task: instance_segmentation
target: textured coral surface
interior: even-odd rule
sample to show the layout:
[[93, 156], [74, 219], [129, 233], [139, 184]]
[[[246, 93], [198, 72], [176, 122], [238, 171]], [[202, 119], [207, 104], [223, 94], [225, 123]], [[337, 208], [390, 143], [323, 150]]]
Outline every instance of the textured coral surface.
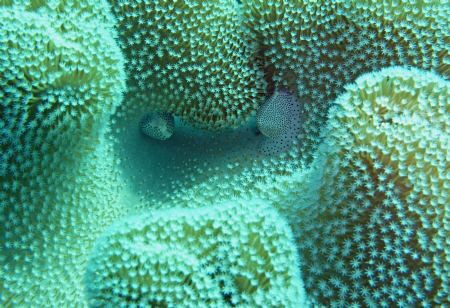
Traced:
[[180, 208], [142, 213], [131, 216], [113, 225], [99, 241], [90, 258], [86, 279], [88, 299], [92, 306], [100, 307], [109, 303], [115, 306], [134, 304], [142, 306], [224, 307], [235, 306], [268, 307], [297, 307], [305, 305], [303, 284], [298, 273], [299, 260], [289, 227], [276, 211], [260, 200], [233, 200], [213, 206], [195, 209], [184, 209]]
[[450, 183], [450, 40], [450, 3], [446, 0], [410, 0], [386, 1], [364, 0], [211, 0], [0, 0], [0, 307], [16, 307], [446, 307], [450, 305]]
[[252, 46], [246, 42], [245, 32], [241, 24], [236, 2], [232, 0], [195, 1], [174, 1], [170, 0], [146, 1], [122, 1], [112, 0], [111, 4], [118, 23], [118, 28], [124, 52], [128, 62], [127, 70], [131, 85], [137, 86], [137, 91], [145, 95], [145, 107], [176, 114], [184, 118], [195, 125], [207, 129], [214, 129], [228, 127], [235, 127], [243, 123], [257, 108], [259, 101], [263, 96], [264, 84], [255, 63], [251, 61], [253, 53]]
[[402, 307], [419, 306], [431, 307], [448, 303], [450, 273], [448, 266], [450, 247], [448, 240], [450, 227], [448, 223], [450, 198], [449, 175], [449, 160], [450, 136], [448, 132], [450, 107], [449, 102], [450, 83], [435, 74], [416, 69], [394, 67], [359, 77], [355, 84], [346, 86], [346, 92], [337, 99], [331, 112], [324, 145], [318, 152], [318, 162], [321, 167], [320, 185], [313, 188], [313, 193], [319, 195], [317, 213], [307, 215], [310, 219], [299, 217], [294, 232], [299, 238], [299, 246], [302, 257], [303, 274], [308, 291], [325, 304], [345, 307], [350, 305], [391, 307], [397, 305]]
[[[61, 2], [59, 11], [46, 7], [42, 3], [32, 2], [0, 6], [0, 226], [0, 260], [1, 266], [0, 307], [85, 306], [83, 279], [87, 255], [93, 243], [106, 226], [123, 212], [117, 201], [121, 184], [118, 178], [117, 161], [112, 152], [111, 142], [104, 138], [107, 127], [102, 124], [121, 101], [125, 88], [124, 61], [107, 18], [100, 12], [94, 17], [94, 9], [85, 8], [91, 14], [83, 15], [78, 8]], [[106, 3], [98, 2], [97, 8], [108, 7]]]

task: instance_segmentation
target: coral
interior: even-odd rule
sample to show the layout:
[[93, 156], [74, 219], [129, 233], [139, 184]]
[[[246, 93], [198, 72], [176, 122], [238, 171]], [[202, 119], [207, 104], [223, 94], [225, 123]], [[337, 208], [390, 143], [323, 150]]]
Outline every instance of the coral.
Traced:
[[86, 20], [101, 22], [103, 26], [113, 27], [115, 23], [110, 11], [110, 7], [107, 1], [83, 0], [74, 1], [72, 0], [0, 0], [0, 6], [33, 12], [46, 11], [46, 14], [50, 12], [57, 12], [66, 14], [70, 13], [77, 18], [82, 18]]
[[[299, 159], [279, 159], [279, 156], [297, 157], [295, 153], [283, 150], [282, 145], [295, 147], [295, 143], [290, 137], [295, 133], [295, 126], [291, 133], [286, 134], [290, 139], [286, 142], [279, 138], [268, 138], [258, 132], [256, 121], [251, 121], [236, 129], [230, 129], [219, 131], [206, 131], [195, 128], [179, 118], [175, 117], [175, 133], [168, 139], [163, 142], [149, 138], [136, 129], [143, 115], [149, 112], [139, 104], [146, 97], [127, 95], [124, 105], [119, 106], [112, 120], [113, 131], [110, 137], [116, 142], [115, 149], [116, 154], [120, 159], [125, 181], [136, 194], [150, 207], [155, 208], [156, 204], [167, 204], [166, 201], [183, 196], [185, 190], [205, 182], [211, 183], [210, 189], [216, 190], [215, 194], [232, 196], [238, 190], [245, 194], [246, 188], [250, 188], [254, 182], [266, 177], [272, 180], [277, 174], [291, 172], [299, 163]], [[226, 178], [226, 184], [233, 185], [233, 189], [221, 190], [224, 180], [217, 176], [223, 174]]]
[[345, 84], [352, 81], [362, 73], [372, 71], [378, 68], [395, 65], [410, 65], [437, 72], [449, 79], [448, 47], [446, 41], [450, 16], [448, 1], [415, 1], [381, 2], [373, 0], [355, 1], [330, 1], [326, 0], [316, 1], [281, 1], [276, 5], [270, 2], [259, 0], [243, 1], [244, 23], [253, 34], [253, 38], [259, 44], [258, 48], [261, 52], [262, 64], [272, 86], [284, 85], [294, 89], [298, 87], [299, 94], [311, 99], [311, 103], [316, 105], [322, 103], [324, 99], [332, 99], [343, 90]]
[[448, 52], [448, 44], [450, 17], [450, 7], [447, 0], [439, 1], [423, 1], [331, 0], [310, 1], [294, 0], [267, 1], [262, 0], [242, 0], [243, 23], [251, 34], [251, 39], [257, 44], [258, 56], [255, 60], [264, 72], [269, 94], [284, 86], [302, 102], [305, 116], [301, 126], [298, 144], [300, 155], [306, 159], [310, 158], [318, 142], [318, 136], [326, 121], [330, 104], [343, 90], [345, 84], [352, 82], [360, 75], [384, 67], [398, 65], [412, 66], [437, 72], [447, 80], [450, 76], [450, 60]]
[[[210, 306], [306, 306], [302, 279], [315, 304], [330, 306], [446, 306], [450, 292], [448, 225], [449, 183], [449, 62], [448, 47], [450, 7], [447, 0], [416, 1], [332, 0], [306, 1], [216, 0], [212, 1], [122, 0], [79, 0], [0, 0], [0, 226], [0, 307], [81, 306], [113, 303], [166, 305], [186, 304]], [[137, 127], [148, 112], [160, 117], [172, 136], [163, 142], [146, 137]], [[119, 46], [124, 50], [129, 75], [126, 101], [121, 101], [125, 86], [124, 61]], [[377, 70], [394, 64], [402, 67]], [[127, 216], [136, 210], [143, 216]]]
[[0, 238], [0, 265], [1, 269], [0, 292], [0, 303], [2, 307], [39, 307], [58, 306], [62, 307], [85, 306], [84, 291], [84, 274], [88, 255], [94, 242], [110, 223], [127, 213], [126, 202], [118, 202], [122, 191], [120, 179], [110, 146], [102, 137], [89, 136], [89, 130], [85, 135], [85, 143], [73, 142], [64, 144], [69, 148], [74, 147], [77, 151], [66, 151], [62, 149], [51, 155], [41, 155], [42, 163], [33, 165], [34, 170], [39, 169], [39, 173], [32, 173], [23, 178], [1, 181]]
[[278, 214], [259, 200], [232, 200], [212, 207], [189, 209], [172, 208], [168, 210], [152, 211], [128, 217], [114, 224], [98, 242], [91, 256], [86, 279], [87, 291], [89, 303], [94, 307], [102, 306], [107, 303], [117, 306], [132, 305], [146, 306], [221, 307], [234, 306], [269, 307], [299, 307], [306, 302], [298, 269], [299, 261], [289, 228]]
[[302, 176], [303, 184], [297, 184], [298, 190], [294, 193], [295, 181], [288, 183], [285, 192], [287, 198], [295, 199], [295, 193], [303, 201], [289, 208], [285, 204], [300, 250], [304, 280], [308, 292], [326, 306], [348, 307], [352, 305], [377, 307], [438, 306], [448, 303], [449, 285], [448, 259], [450, 255], [448, 236], [450, 227], [448, 223], [450, 196], [449, 178], [450, 118], [450, 83], [434, 73], [421, 70], [393, 67], [359, 77], [354, 84], [346, 85], [346, 92], [337, 99], [330, 113], [330, 121], [324, 143], [320, 148], [310, 174]]
[[123, 1], [111, 0], [113, 10], [118, 21], [118, 27], [124, 52], [128, 60], [128, 71], [131, 86], [136, 86], [138, 91], [146, 95], [146, 99], [141, 102], [147, 109], [168, 112], [182, 117], [193, 125], [206, 129], [214, 129], [239, 126], [256, 111], [264, 85], [252, 60], [252, 48], [246, 43], [245, 34], [241, 26], [236, 2], [232, 0], [196, 1], [180, 1], [174, 2], [170, 0], [146, 1]]
[[[191, 194], [184, 195], [194, 186], [203, 185], [206, 193], [215, 196], [238, 195], [245, 194], [260, 182], [273, 181], [280, 175], [291, 174], [313, 160], [328, 118], [328, 110], [337, 95], [343, 92], [345, 84], [357, 78], [359, 74], [388, 65], [404, 63], [408, 66], [417, 66], [440, 73], [444, 80], [448, 78], [448, 53], [445, 40], [448, 35], [448, 6], [430, 2], [399, 6], [394, 15], [386, 3], [374, 4], [382, 12], [387, 12], [379, 17], [364, 5], [359, 6], [357, 1], [271, 1], [248, 0], [237, 6], [243, 17], [241, 21], [247, 29], [246, 35], [254, 43], [257, 54], [253, 59], [265, 73], [265, 79], [269, 85], [265, 95], [269, 98], [280, 89], [286, 89], [301, 103], [298, 136], [292, 143], [292, 147], [281, 152], [270, 146], [271, 140], [254, 134], [252, 124], [247, 123], [234, 133], [202, 134], [187, 129], [169, 143], [162, 146], [131, 138], [125, 128], [130, 121], [136, 123], [145, 112], [145, 95], [129, 98], [116, 114], [119, 133], [114, 136], [128, 169], [142, 169], [129, 172], [137, 178], [159, 183], [153, 187], [167, 199], [184, 200]], [[146, 194], [149, 204], [155, 204], [150, 193]], [[152, 162], [147, 153], [156, 153]], [[219, 175], [227, 178], [225, 185]], [[141, 185], [147, 191], [151, 185]], [[134, 152], [122, 154], [125, 149]], [[131, 93], [138, 92], [132, 87]], [[134, 158], [143, 157], [146, 161]], [[410, 21], [409, 15], [415, 17]], [[165, 177], [159, 177], [164, 172]]]
[[[1, 12], [0, 41], [1, 39], [0, 55], [2, 59], [0, 70], [1, 79], [0, 92], [2, 98], [0, 108], [2, 116], [2, 132], [15, 142], [23, 142], [24, 138], [37, 139], [36, 135], [52, 129], [59, 129], [61, 133], [70, 126], [86, 125], [85, 121], [102, 117], [111, 113], [121, 100], [124, 87], [123, 59], [112, 33], [106, 24], [102, 26], [98, 21], [91, 21], [81, 17], [77, 19], [71, 13], [59, 14], [50, 11], [46, 14], [27, 11], [20, 7], [4, 7]], [[36, 141], [40, 140], [28, 140], [27, 144]]]
[[[50, 7], [57, 2], [14, 1], [14, 4], [2, 2], [0, 9], [0, 223], [0, 266], [1, 270], [0, 289], [0, 307], [15, 307], [72, 306], [83, 306], [83, 275], [87, 254], [96, 238], [123, 210], [117, 201], [121, 187], [118, 181], [117, 162], [113, 155], [110, 142], [104, 138], [109, 116], [120, 102], [125, 89], [124, 60], [115, 41], [116, 36], [105, 18], [107, 11], [92, 15], [74, 9], [80, 2], [57, 12]], [[95, 1], [100, 9], [107, 7], [107, 2]]]
[[140, 129], [143, 134], [157, 140], [165, 140], [169, 138], [173, 135], [175, 126], [174, 119], [172, 115], [168, 113], [149, 113], [142, 118], [140, 122]]
[[319, 304], [330, 306], [435, 306], [446, 304], [449, 287], [447, 261], [449, 257], [448, 230], [449, 180], [448, 176], [450, 139], [449, 132], [449, 83], [437, 74], [417, 69], [395, 67], [364, 75], [346, 87], [347, 92], [339, 97], [331, 111], [330, 121], [312, 164], [305, 168], [291, 170], [286, 175], [278, 174], [270, 160], [259, 169], [249, 169], [234, 175], [231, 170], [227, 173], [174, 193], [171, 201], [173, 205], [184, 207], [212, 204], [214, 200], [227, 198], [231, 195], [248, 195], [268, 201], [290, 224], [300, 253], [302, 274], [308, 294]]

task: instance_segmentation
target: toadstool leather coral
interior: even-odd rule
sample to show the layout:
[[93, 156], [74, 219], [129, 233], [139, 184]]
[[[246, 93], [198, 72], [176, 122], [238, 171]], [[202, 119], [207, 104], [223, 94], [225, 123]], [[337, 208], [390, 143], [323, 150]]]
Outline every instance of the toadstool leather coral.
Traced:
[[[298, 239], [304, 279], [308, 293], [327, 306], [347, 307], [352, 305], [377, 307], [438, 306], [448, 304], [449, 278], [448, 260], [450, 251], [448, 239], [449, 229], [448, 219], [450, 189], [448, 182], [450, 136], [449, 132], [450, 106], [450, 83], [434, 73], [400, 67], [394, 67], [363, 75], [353, 84], [346, 86], [346, 92], [338, 97], [330, 113], [330, 120], [325, 140], [320, 148], [310, 175], [308, 195], [318, 197], [307, 207], [299, 205], [300, 212], [289, 214], [297, 220], [293, 222], [293, 230]], [[308, 189], [303, 188], [303, 195]]]
[[[333, 0], [305, 1], [216, 0], [212, 1], [84, 0], [0, 0], [0, 307], [144, 305], [189, 306], [253, 306], [302, 307], [317, 306], [412, 307], [448, 306], [449, 286], [449, 184], [449, 62], [448, 47], [450, 6], [448, 0], [412, 1]], [[138, 127], [147, 114], [172, 115], [161, 120], [168, 130], [149, 138]]]
[[[449, 291], [448, 258], [450, 250], [448, 243], [448, 207], [449, 203], [448, 169], [450, 136], [449, 131], [449, 82], [435, 73], [404, 67], [393, 67], [361, 76], [355, 83], [346, 86], [346, 92], [337, 98], [331, 111], [327, 128], [323, 132], [323, 141], [319, 146], [312, 164], [286, 174], [272, 175], [263, 169], [249, 170], [238, 176], [225, 177], [226, 181], [211, 180], [181, 191], [171, 201], [179, 206], [209, 203], [218, 198], [227, 198], [230, 193], [248, 195], [266, 200], [279, 211], [291, 227], [300, 253], [302, 274], [309, 299], [317, 305], [343, 307], [354, 306], [437, 306], [446, 304]], [[259, 176], [258, 181], [245, 180], [253, 175]]]
[[[121, 101], [125, 87], [124, 60], [116, 42], [112, 24], [108, 24], [103, 11], [95, 16], [80, 12], [62, 2], [58, 12], [50, 7], [58, 2], [33, 1], [0, 4], [0, 233], [0, 263], [1, 268], [0, 291], [0, 307], [82, 306], [84, 302], [83, 287], [83, 276], [87, 253], [99, 232], [120, 214], [122, 208], [117, 202], [121, 186], [110, 142], [104, 138], [109, 116]], [[97, 2], [97, 7], [107, 7], [107, 2]]]
[[86, 279], [88, 299], [91, 306], [100, 307], [107, 305], [121, 306], [212, 307], [246, 306], [257, 307], [300, 307], [307, 303], [299, 273], [299, 261], [290, 229], [277, 212], [260, 200], [231, 200], [215, 206], [192, 209], [174, 208], [137, 214], [126, 218], [113, 225], [99, 240], [90, 258]]
[[128, 72], [130, 79], [130, 85], [135, 86], [137, 91], [146, 96], [146, 108], [171, 113], [182, 117], [192, 125], [208, 130], [239, 126], [255, 112], [264, 93], [264, 83], [256, 66], [252, 60], [253, 50], [251, 45], [247, 42], [237, 9], [237, 4], [234, 0], [194, 1], [175, 1], [169, 0], [147, 1], [118, 1], [114, 0], [110, 2], [118, 22], [118, 28], [123, 48], [128, 61]]
[[359, 75], [390, 66], [400, 65], [411, 66], [436, 72], [446, 79], [450, 78], [450, 65], [448, 47], [450, 16], [450, 6], [448, 1], [412, 1], [340, 0], [336, 1], [294, 0], [267, 1], [262, 0], [242, 0], [243, 23], [251, 35], [251, 40], [257, 45], [258, 55], [254, 58], [265, 75], [268, 93], [273, 93], [277, 89], [282, 87], [286, 88], [301, 101], [305, 111], [298, 139], [298, 149], [305, 160], [310, 158], [319, 142], [318, 137], [327, 120], [329, 106], [338, 95], [342, 93], [345, 85], [355, 80]]

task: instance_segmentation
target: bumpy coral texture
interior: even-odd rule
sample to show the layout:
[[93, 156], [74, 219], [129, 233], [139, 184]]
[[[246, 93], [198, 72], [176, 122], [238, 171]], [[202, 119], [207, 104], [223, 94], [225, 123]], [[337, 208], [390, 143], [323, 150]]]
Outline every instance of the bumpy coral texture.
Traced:
[[[253, 236], [269, 247], [281, 241], [292, 258], [292, 245], [287, 243], [283, 220], [288, 220], [301, 256], [300, 266], [306, 287], [316, 303], [328, 306], [448, 306], [449, 282], [449, 118], [449, 62], [448, 47], [450, 6], [447, 0], [435, 1], [286, 1], [243, 0], [238, 7], [230, 1], [111, 1], [121, 37], [116, 36], [108, 2], [92, 0], [0, 0], [0, 307], [86, 306], [84, 283], [92, 305], [101, 305], [107, 300], [137, 304], [153, 291], [152, 304], [179, 301], [178, 296], [215, 304], [275, 302], [297, 305], [285, 290], [295, 289], [296, 272], [275, 247], [260, 261], [258, 241], [218, 243], [211, 235]], [[265, 97], [276, 96], [279, 89], [287, 89], [300, 104], [299, 134], [292, 147], [276, 155], [260, 156], [256, 151], [265, 137], [254, 132], [252, 125], [218, 133], [213, 129], [237, 126], [253, 115]], [[182, 129], [162, 143], [142, 135], [137, 128], [143, 114], [155, 111], [169, 111], [210, 132], [199, 131], [178, 123]], [[87, 255], [96, 240], [114, 219], [127, 215], [134, 205], [141, 208], [197, 208], [188, 215], [199, 219], [192, 223], [185, 212], [147, 212], [145, 221], [133, 216], [118, 224], [125, 233], [108, 232], [95, 248], [87, 281], [82, 277], [87, 265]], [[236, 216], [234, 206], [206, 209], [232, 197], [249, 195], [264, 199], [281, 213], [282, 219], [265, 207], [251, 206]], [[107, 117], [120, 102], [124, 86], [123, 60], [115, 42], [119, 41], [129, 62], [129, 96], [111, 120]], [[118, 202], [123, 185], [140, 185], [139, 189]], [[361, 74], [392, 65], [407, 65], [364, 76], [348, 87]], [[275, 294], [265, 287], [272, 281], [285, 288]], [[170, 273], [170, 279], [151, 280], [150, 269], [161, 275]], [[137, 165], [141, 173], [127, 170], [118, 160]], [[197, 256], [191, 247], [207, 247], [211, 241], [215, 244]], [[261, 231], [271, 217], [277, 217], [266, 235]], [[262, 280], [271, 264], [279, 265], [275, 271], [268, 270], [271, 280]], [[229, 275], [237, 269], [245, 273], [245, 278]], [[111, 122], [118, 133], [105, 135]], [[213, 266], [201, 268], [203, 255]], [[197, 292], [205, 289], [208, 282], [212, 284], [211, 293]], [[175, 287], [186, 276], [193, 279], [182, 281], [187, 288]], [[239, 261], [237, 252], [251, 257]], [[264, 265], [265, 273], [258, 272], [257, 263]], [[148, 242], [144, 233], [160, 242]], [[231, 252], [228, 258], [220, 259], [222, 252]], [[157, 259], [157, 268], [146, 265]], [[179, 217], [184, 223], [174, 222], [171, 217]], [[331, 121], [326, 125], [332, 103]]]
[[447, 0], [439, 1], [422, 1], [334, 0], [281, 0], [277, 1], [255, 0], [242, 0], [243, 23], [252, 34], [252, 41], [257, 43], [258, 55], [255, 59], [265, 74], [269, 94], [279, 87], [286, 87], [303, 103], [306, 117], [302, 120], [298, 146], [302, 157], [311, 156], [317, 143], [319, 132], [326, 121], [329, 105], [343, 90], [344, 85], [353, 81], [361, 74], [389, 66], [398, 65], [409, 65], [437, 72], [447, 79], [450, 78], [450, 60], [448, 50], [448, 41], [450, 25], [450, 6]]
[[[448, 79], [448, 44], [449, 6], [447, 1], [399, 5], [395, 8], [387, 3], [346, 1], [243, 1], [239, 9], [243, 17], [241, 21], [247, 29], [249, 40], [254, 44], [256, 53], [253, 60], [265, 74], [265, 79], [269, 86], [265, 94], [268, 99], [279, 89], [287, 89], [300, 103], [300, 116], [298, 135], [289, 149], [281, 151], [269, 151], [269, 155], [257, 156], [261, 137], [254, 137], [249, 133], [211, 136], [210, 141], [204, 141], [197, 135], [174, 139], [185, 146], [154, 149], [167, 152], [165, 163], [178, 169], [175, 176], [160, 191], [168, 199], [182, 200], [192, 197], [187, 193], [193, 185], [203, 185], [205, 194], [226, 196], [245, 194], [260, 182], [276, 181], [278, 175], [291, 174], [314, 159], [314, 154], [322, 136], [320, 132], [326, 124], [329, 107], [338, 94], [342, 93], [344, 85], [355, 80], [359, 74], [390, 65], [405, 64], [438, 72], [444, 79]], [[136, 99], [132, 98], [127, 106], [120, 110], [121, 123], [126, 123], [134, 117], [133, 113], [140, 113], [136, 105], [146, 101], [144, 95]], [[188, 145], [195, 143], [206, 150], [200, 153]], [[173, 154], [179, 150], [187, 153], [187, 148], [193, 155]], [[217, 174], [223, 174], [226, 180], [222, 180]], [[182, 160], [185, 164], [180, 166]]]
[[204, 307], [228, 307], [232, 306], [269, 307], [300, 307], [305, 304], [303, 285], [299, 275], [299, 262], [290, 229], [277, 212], [258, 200], [234, 200], [219, 205], [191, 210], [176, 208], [145, 213], [129, 217], [113, 225], [107, 233], [100, 239], [93, 252], [86, 277], [88, 300], [92, 307], [101, 307], [105, 305], [123, 306]]
[[103, 26], [107, 26], [111, 27], [114, 23], [112, 15], [110, 13], [108, 2], [103, 1], [83, 0], [78, 1], [68, 0], [0, 0], [0, 6], [9, 7], [13, 7], [17, 9], [23, 9], [29, 11], [47, 10], [69, 13], [69, 12], [75, 16], [84, 18], [86, 20], [94, 20], [104, 22]]
[[324, 138], [311, 165], [286, 175], [270, 173], [271, 165], [267, 162], [264, 169], [258, 169], [256, 184], [249, 170], [237, 176], [226, 175], [222, 178], [207, 181], [176, 193], [172, 198], [172, 203], [183, 207], [212, 203], [217, 198], [226, 198], [232, 193], [238, 195], [249, 195], [267, 200], [286, 218], [292, 229], [300, 252], [302, 274], [308, 294], [316, 304], [339, 307], [360, 306], [378, 307], [439, 306], [448, 302], [449, 286], [448, 260], [450, 249], [448, 242], [449, 227], [448, 218], [450, 188], [448, 182], [450, 137], [449, 133], [450, 105], [449, 83], [436, 74], [421, 70], [396, 67], [361, 76], [357, 82], [346, 87], [347, 91], [336, 100], [327, 129], [323, 132]]
[[178, 1], [166, 0], [150, 1], [146, 0], [130, 1], [120, 1], [112, 0], [113, 12], [118, 19], [118, 27], [123, 48], [128, 59], [128, 73], [130, 77], [130, 85], [136, 86], [138, 91], [145, 94], [147, 99], [142, 103], [152, 110], [169, 112], [182, 117], [194, 125], [206, 129], [213, 129], [238, 126], [256, 111], [264, 85], [252, 60], [252, 50], [245, 38], [234, 0], [194, 1]]
[[[0, 240], [0, 307], [82, 306], [84, 301], [82, 276], [85, 269], [86, 255], [97, 236], [120, 212], [116, 205], [119, 186], [117, 179], [116, 163], [108, 141], [103, 137], [108, 116], [120, 102], [125, 86], [124, 61], [116, 42], [114, 33], [105, 12], [97, 12], [97, 17], [75, 9], [81, 2], [71, 5], [61, 2], [57, 12], [50, 7], [59, 3], [14, 1], [15, 5], [3, 2], [0, 8]], [[105, 2], [95, 1], [98, 8], [108, 7]], [[93, 2], [84, 4], [93, 7]]]
[[[21, 7], [2, 8], [2, 14], [0, 38], [2, 43], [0, 49], [2, 60], [0, 69], [1, 79], [1, 88], [2, 140], [12, 143], [41, 144], [44, 132], [54, 129], [60, 130], [61, 134], [70, 126], [74, 127], [84, 125], [94, 117], [98, 118], [111, 113], [120, 101], [124, 87], [123, 60], [114, 40], [107, 26], [98, 25], [98, 21], [90, 23], [88, 18], [76, 17], [75, 13], [57, 14], [51, 11], [44, 14], [26, 10]], [[11, 153], [6, 153], [3, 159], [18, 159]], [[24, 153], [28, 151], [16, 151]]]
[[318, 196], [314, 208], [300, 212], [292, 222], [302, 258], [302, 269], [307, 290], [326, 306], [348, 307], [352, 305], [378, 307], [430, 307], [448, 304], [449, 284], [450, 275], [448, 265], [450, 250], [448, 239], [450, 228], [448, 221], [450, 199], [449, 175], [450, 123], [450, 83], [435, 74], [420, 70], [395, 67], [361, 76], [356, 83], [346, 86], [346, 92], [337, 99], [331, 113], [325, 142], [319, 151], [315, 169], [311, 174], [310, 195]]
[[362, 1], [251, 1], [242, 1], [243, 22], [253, 34], [253, 41], [258, 42], [259, 57], [256, 58], [265, 72], [270, 92], [283, 87], [289, 89], [302, 104], [299, 136], [295, 146], [278, 157], [270, 157], [259, 160], [245, 154], [241, 160], [233, 160], [216, 168], [198, 168], [190, 170], [192, 178], [204, 178], [203, 182], [196, 185], [183, 184], [182, 188], [170, 193], [166, 196], [174, 202], [184, 206], [189, 205], [189, 201], [194, 195], [213, 203], [214, 198], [225, 198], [231, 195], [246, 195], [249, 191], [260, 190], [267, 184], [278, 181], [281, 175], [293, 174], [313, 160], [322, 135], [320, 132], [327, 123], [328, 110], [336, 96], [344, 91], [344, 85], [356, 79], [359, 74], [389, 65], [404, 64], [437, 72], [443, 79], [448, 79], [449, 61], [448, 51], [449, 9], [448, 1], [438, 1], [407, 3], [403, 1], [396, 7], [387, 3]]

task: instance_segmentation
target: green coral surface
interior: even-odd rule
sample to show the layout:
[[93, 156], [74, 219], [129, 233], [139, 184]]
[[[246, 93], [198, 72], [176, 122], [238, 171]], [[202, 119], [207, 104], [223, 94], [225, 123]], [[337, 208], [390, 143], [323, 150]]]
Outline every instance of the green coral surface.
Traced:
[[0, 0], [0, 307], [446, 307], [450, 305], [450, 5], [449, 0], [273, 0]]

